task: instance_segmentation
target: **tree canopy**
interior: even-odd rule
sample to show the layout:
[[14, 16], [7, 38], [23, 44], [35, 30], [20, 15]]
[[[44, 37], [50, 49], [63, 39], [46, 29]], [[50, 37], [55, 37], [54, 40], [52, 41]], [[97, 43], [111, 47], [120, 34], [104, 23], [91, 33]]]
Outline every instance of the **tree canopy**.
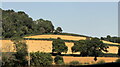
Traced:
[[31, 66], [39, 66], [52, 65], [53, 59], [51, 55], [52, 54], [46, 53], [38, 52], [35, 52], [31, 53]]
[[65, 54], [68, 50], [68, 48], [65, 44], [64, 40], [62, 40], [62, 39], [58, 37], [56, 40], [53, 40], [52, 45], [52, 52], [58, 52], [56, 53], [61, 54], [61, 52], [65, 52]]
[[49, 33], [53, 33], [54, 29], [54, 27], [51, 21], [42, 19], [40, 19], [33, 21], [33, 19], [32, 18], [28, 16], [29, 15], [22, 11], [15, 12], [14, 10], [2, 10], [2, 32], [3, 38], [9, 38], [16, 37], [20, 37], [31, 34], [40, 34]]
[[97, 38], [91, 38], [93, 39], [85, 40], [81, 40], [77, 42], [75, 42], [73, 47], [71, 48], [72, 50], [72, 52], [80, 52], [80, 55], [85, 56], [98, 56], [100, 52], [101, 54], [103, 50], [104, 51], [107, 52], [107, 50], [108, 46], [106, 45], [101, 41]]

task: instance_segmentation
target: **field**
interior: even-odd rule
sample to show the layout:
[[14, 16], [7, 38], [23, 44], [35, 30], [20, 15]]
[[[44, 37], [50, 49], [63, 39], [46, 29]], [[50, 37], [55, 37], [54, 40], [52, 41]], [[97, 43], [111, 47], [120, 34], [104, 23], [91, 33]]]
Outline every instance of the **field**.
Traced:
[[[26, 40], [26, 44], [28, 45], [28, 51], [31, 52], [38, 52], [36, 51], [51, 53], [52, 51], [52, 41], [42, 40]], [[85, 37], [79, 37], [75, 36], [61, 35], [37, 35], [35, 36], [24, 37], [27, 38], [55, 38], [60, 37], [61, 39], [70, 40], [84, 40], [87, 38]], [[75, 60], [73, 61], [77, 60], [75, 61], [80, 61], [82, 63], [90, 63], [91, 64], [96, 63], [93, 59], [93, 57], [79, 57], [67, 56], [63, 56], [65, 63], [70, 63], [68, 62]], [[8, 40], [1, 40], [2, 42], [2, 52], [15, 52], [15, 47], [14, 49], [15, 46], [12, 41]], [[119, 58], [115, 57], [98, 57], [98, 61], [103, 60], [106, 62], [113, 62], [117, 59]], [[79, 52], [73, 53], [72, 53], [71, 48], [74, 44], [73, 42], [65, 42], [66, 46], [68, 46], [68, 52], [66, 54], [81, 54]], [[106, 53], [110, 53], [117, 54], [118, 52], [118, 47], [116, 46], [109, 46], [108, 51], [110, 51]], [[106, 41], [102, 41], [105, 43], [110, 44], [117, 45], [117, 43], [108, 42]], [[65, 54], [66, 53], [63, 53], [61, 54]]]
[[[52, 41], [38, 40], [26, 40], [26, 42], [28, 46], [29, 50], [28, 48], [29, 52], [34, 52], [38, 51], [43, 52], [48, 52], [48, 53], [52, 52]], [[15, 52], [15, 50], [13, 42], [9, 40], [2, 40], [2, 52]], [[110, 51], [106, 53], [115, 53], [115, 55], [118, 51], [118, 47], [114, 46], [109, 46], [108, 51]], [[71, 42], [65, 42], [66, 46], [68, 46], [68, 50], [67, 54], [72, 54], [71, 49], [71, 47], [75, 44]], [[79, 52], [75, 52], [77, 53], [73, 53], [75, 54], [79, 54]]]
[[[85, 37], [75, 36], [63, 35], [54, 35], [51, 34], [47, 35], [41, 35], [29, 36], [23, 38], [42, 38], [40, 39], [45, 38], [45, 39], [48, 38], [48, 39], [51, 38], [55, 38], [56, 39], [58, 37], [62, 38], [60, 39], [69, 40], [85, 40], [87, 38]], [[120, 45], [119, 43], [114, 43], [102, 40], [103, 42], [103, 43], [116, 45]]]
[[85, 40], [87, 38], [85, 37], [81, 37], [75, 36], [63, 35], [37, 35], [33, 36], [29, 36], [24, 38], [55, 38], [55, 39], [59, 37], [62, 39], [67, 40]]
[[[119, 58], [115, 57], [100, 57], [96, 58], [99, 60], [95, 61], [94, 62], [94, 57], [75, 57], [67, 56], [63, 56], [65, 64], [66, 63], [68, 63], [72, 61], [78, 61], [83, 64], [87, 63], [92, 64], [94, 64], [102, 60], [103, 60], [107, 63], [110, 62], [114, 62]], [[53, 57], [54, 59], [54, 56]]]

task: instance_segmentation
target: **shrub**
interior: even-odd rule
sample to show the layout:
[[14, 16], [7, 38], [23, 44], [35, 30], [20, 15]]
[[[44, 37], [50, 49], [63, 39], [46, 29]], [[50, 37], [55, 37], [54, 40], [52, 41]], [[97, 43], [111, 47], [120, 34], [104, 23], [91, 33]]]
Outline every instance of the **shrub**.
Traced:
[[78, 61], [72, 61], [68, 64], [73, 65], [79, 65], [81, 63]]
[[16, 58], [15, 57], [12, 53], [2, 53], [2, 67], [11, 66], [15, 65]]
[[64, 64], [64, 61], [62, 56], [57, 55], [54, 59], [55, 64], [61, 64], [59, 65]]
[[116, 62], [119, 63], [120, 63], [120, 59], [117, 59]]
[[101, 60], [96, 63], [98, 64], [104, 64], [106, 62], [103, 60]]
[[88, 62], [83, 63], [86, 65], [87, 65], [90, 63]]
[[53, 59], [51, 56], [52, 55], [48, 53], [38, 52], [33, 52], [35, 53], [31, 53], [31, 58], [30, 62], [31, 60], [31, 65], [35, 66], [39, 66], [52, 65]]

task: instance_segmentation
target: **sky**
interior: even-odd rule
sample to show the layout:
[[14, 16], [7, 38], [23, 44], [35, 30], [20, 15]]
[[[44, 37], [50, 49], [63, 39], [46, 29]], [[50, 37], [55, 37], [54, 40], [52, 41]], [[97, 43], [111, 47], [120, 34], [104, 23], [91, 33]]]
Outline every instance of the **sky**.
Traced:
[[46, 20], [48, 20], [52, 21], [52, 22], [55, 27], [55, 28], [59, 26], [62, 27], [63, 31], [63, 32], [74, 33], [75, 33], [88, 36], [99, 37], [103, 37], [109, 35], [114, 36], [118, 36], [118, 3], [116, 2], [3, 2], [2, 5], [2, 9], [6, 10], [8, 9], [12, 9], [16, 11], [24, 11], [26, 13], [35, 20], [42, 18]]

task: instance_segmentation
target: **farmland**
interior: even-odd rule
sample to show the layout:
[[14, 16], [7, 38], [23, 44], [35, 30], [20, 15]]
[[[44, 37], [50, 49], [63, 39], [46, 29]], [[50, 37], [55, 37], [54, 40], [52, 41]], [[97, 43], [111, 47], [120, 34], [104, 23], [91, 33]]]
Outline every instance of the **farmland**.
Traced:
[[[52, 52], [52, 41], [42, 40], [26, 40], [26, 44], [28, 45], [28, 51], [31, 52], [38, 52], [36, 51], [50, 53]], [[27, 38], [55, 38], [60, 37], [61, 39], [72, 40], [84, 40], [87, 38], [85, 37], [80, 37], [74, 36], [60, 35], [37, 35], [35, 36], [24, 37]], [[82, 63], [86, 63], [87, 62], [91, 64], [96, 63], [93, 59], [93, 57], [79, 57], [67, 56], [63, 56], [65, 63], [68, 63], [74, 60], [74, 61], [78, 61]], [[2, 52], [15, 52], [15, 50], [13, 42], [10, 40], [2, 40]], [[68, 52], [66, 53], [61, 53], [64, 54], [81, 54], [78, 52], [72, 53], [71, 47], [75, 44], [72, 42], [65, 42], [65, 43], [68, 48]], [[113, 62], [118, 58], [116, 57], [98, 57], [98, 61], [103, 60], [106, 62]], [[109, 46], [107, 54], [108, 53], [117, 54], [118, 51], [118, 47], [116, 46]], [[115, 43], [104, 41], [102, 42], [115, 45], [117, 44]]]

